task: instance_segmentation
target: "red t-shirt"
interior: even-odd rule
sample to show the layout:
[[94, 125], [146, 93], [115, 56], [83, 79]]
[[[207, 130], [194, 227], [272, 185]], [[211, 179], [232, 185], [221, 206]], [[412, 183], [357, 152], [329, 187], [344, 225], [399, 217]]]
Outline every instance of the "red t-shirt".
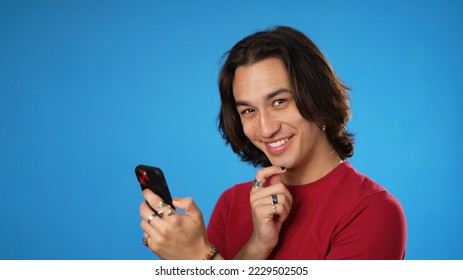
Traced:
[[[298, 186], [287, 186], [293, 197], [292, 209], [280, 232], [279, 240], [277, 245], [267, 259], [403, 259], [405, 254], [406, 232], [406, 224], [403, 210], [399, 202], [383, 188], [367, 177], [358, 173], [348, 162], [344, 162], [322, 178], [309, 184]], [[208, 227], [208, 239], [219, 251], [224, 258], [232, 259], [247, 242], [251, 236], [253, 228], [249, 198], [252, 182], [238, 184], [224, 192], [219, 199], [211, 217]]]

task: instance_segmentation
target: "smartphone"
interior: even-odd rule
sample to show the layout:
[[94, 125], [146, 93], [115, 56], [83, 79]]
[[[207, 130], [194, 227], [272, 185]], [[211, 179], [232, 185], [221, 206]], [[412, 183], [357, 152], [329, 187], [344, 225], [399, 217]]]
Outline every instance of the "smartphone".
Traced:
[[175, 208], [172, 202], [172, 198], [163, 173], [161, 169], [157, 167], [150, 166], [144, 165], [138, 165], [135, 169], [135, 171], [138, 181], [140, 184], [142, 191], [147, 188], [151, 190], [162, 198], [163, 201], [168, 204], [174, 209]]

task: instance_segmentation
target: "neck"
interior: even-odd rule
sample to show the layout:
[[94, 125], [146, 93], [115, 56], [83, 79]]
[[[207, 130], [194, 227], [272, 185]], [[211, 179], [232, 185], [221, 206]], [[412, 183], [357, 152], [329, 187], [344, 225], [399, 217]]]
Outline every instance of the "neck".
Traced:
[[314, 158], [299, 168], [295, 168], [288, 170], [286, 174], [284, 174], [283, 181], [285, 184], [292, 185], [302, 185], [310, 183], [320, 179], [326, 175], [343, 162], [336, 152], [332, 148], [328, 153], [326, 153], [321, 157]]

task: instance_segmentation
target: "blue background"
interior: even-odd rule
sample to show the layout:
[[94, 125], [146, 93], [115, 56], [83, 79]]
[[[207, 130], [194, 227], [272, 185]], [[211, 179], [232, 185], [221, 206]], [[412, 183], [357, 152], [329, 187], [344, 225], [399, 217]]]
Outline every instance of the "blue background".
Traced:
[[463, 1], [438, 0], [425, 1], [202, 1], [1, 1], [0, 9], [0, 259], [156, 259], [141, 243], [142, 236], [138, 208], [142, 198], [133, 168], [140, 163], [163, 167], [174, 197], [192, 196], [202, 209], [207, 221], [219, 195], [234, 183], [249, 180], [254, 176], [255, 169], [239, 160], [224, 143], [217, 130], [218, 97], [217, 78], [221, 56], [235, 43], [248, 34], [275, 25], [290, 25], [308, 34], [325, 54], [342, 80], [351, 87], [351, 103], [353, 114], [349, 129], [356, 133], [356, 152], [350, 163], [388, 189], [403, 204], [408, 224], [407, 259], [463, 259], [461, 165], [462, 153]]

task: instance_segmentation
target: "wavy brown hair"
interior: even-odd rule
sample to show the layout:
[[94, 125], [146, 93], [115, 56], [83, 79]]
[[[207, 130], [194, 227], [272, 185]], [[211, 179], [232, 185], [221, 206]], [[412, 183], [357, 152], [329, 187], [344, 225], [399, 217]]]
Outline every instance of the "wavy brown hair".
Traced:
[[233, 91], [233, 83], [235, 72], [238, 67], [258, 62], [268, 58], [278, 58], [282, 60], [288, 73], [296, 106], [303, 117], [321, 127], [325, 126], [328, 140], [341, 159], [352, 157], [354, 150], [353, 142], [354, 136], [345, 129], [351, 114], [348, 100], [349, 94], [348, 89], [340, 80], [332, 69], [327, 60], [315, 44], [303, 33], [290, 27], [279, 26], [268, 30], [255, 33], [243, 39], [233, 46], [231, 50], [225, 54], [226, 59], [222, 66], [219, 77], [219, 89], [221, 97], [221, 109], [219, 115], [219, 129], [227, 144], [230, 144], [233, 150], [244, 161], [249, 162], [255, 166], [271, 166], [270, 162], [263, 152], [256, 148], [248, 139], [244, 133], [241, 121], [236, 106]]

